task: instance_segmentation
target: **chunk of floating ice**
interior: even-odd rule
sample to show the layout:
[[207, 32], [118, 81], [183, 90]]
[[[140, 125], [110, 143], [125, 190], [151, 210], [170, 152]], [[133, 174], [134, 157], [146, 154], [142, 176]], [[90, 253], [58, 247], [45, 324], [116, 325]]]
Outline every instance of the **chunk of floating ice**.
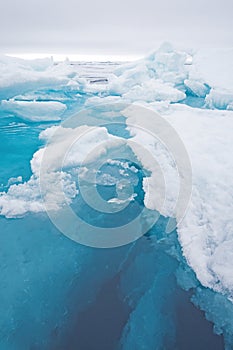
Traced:
[[[94, 161], [103, 154], [110, 148], [117, 147], [125, 142], [120, 138], [109, 134], [106, 128], [102, 127], [89, 127], [84, 125], [73, 129], [69, 128], [64, 128], [60, 126], [54, 126], [41, 132], [40, 138], [49, 142], [46, 148], [51, 157], [47, 159], [48, 163], [45, 162], [44, 169], [47, 183], [46, 187], [51, 188], [44, 195], [49, 197], [53, 209], [58, 210], [64, 203], [64, 197], [61, 197], [57, 190], [58, 183], [62, 183], [67, 201], [70, 202], [77, 194], [76, 184], [73, 178], [67, 171], [67, 169], [75, 168], [80, 166], [85, 167], [85, 161], [90, 162]], [[45, 147], [35, 152], [31, 161], [32, 176], [26, 183], [14, 184], [10, 186], [7, 192], [0, 192], [0, 214], [10, 218], [23, 216], [29, 212], [44, 212], [45, 208], [42, 200], [43, 196], [40, 189], [40, 176], [41, 166], [45, 152]], [[63, 168], [60, 170], [60, 159], [62, 155], [64, 157]], [[72, 148], [66, 153], [68, 145], [72, 145]], [[95, 150], [92, 157], [89, 156], [93, 148]], [[50, 138], [55, 132], [56, 134], [51, 142]], [[78, 138], [80, 138], [79, 142], [75, 143]], [[108, 141], [108, 145], [104, 144]]]
[[177, 102], [182, 100], [186, 98], [186, 97], [185, 93], [173, 87], [166, 83], [156, 80], [152, 80], [152, 79], [147, 82], [143, 83], [140, 85], [136, 85], [128, 92], [122, 95], [125, 98], [133, 101], [138, 100], [147, 102], [160, 101], [164, 101]]
[[66, 105], [60, 102], [52, 101], [45, 101], [41, 102], [33, 101], [17, 101], [13, 100], [5, 101], [5, 100], [1, 102], [1, 108], [4, 110], [14, 114], [19, 117], [25, 120], [32, 121], [54, 121], [61, 120], [62, 115], [66, 109]]
[[205, 97], [207, 94], [209, 90], [208, 86], [205, 84], [196, 80], [186, 79], [184, 80], [184, 84], [192, 94], [198, 97]]
[[55, 65], [51, 59], [43, 60], [25, 60], [4, 56], [0, 56], [0, 74], [1, 78], [0, 85], [0, 99], [9, 99], [19, 94], [23, 94], [27, 92], [47, 88], [52, 88], [65, 85], [73, 79], [79, 80], [75, 78], [77, 74], [74, 67], [64, 62]]

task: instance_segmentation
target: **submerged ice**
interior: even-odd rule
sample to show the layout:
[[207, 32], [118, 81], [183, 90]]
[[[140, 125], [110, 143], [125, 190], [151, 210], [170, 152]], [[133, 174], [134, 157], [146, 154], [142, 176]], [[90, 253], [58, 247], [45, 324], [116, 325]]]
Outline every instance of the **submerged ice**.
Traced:
[[[68, 62], [54, 64], [52, 60], [25, 61], [6, 57], [0, 57], [1, 82], [0, 87], [0, 118], [1, 134], [8, 147], [10, 139], [14, 148], [12, 161], [5, 159], [1, 176], [2, 190], [0, 194], [1, 258], [1, 327], [3, 331], [0, 346], [4, 349], [75, 349], [78, 345], [72, 334], [79, 325], [79, 315], [92, 304], [106, 282], [118, 278], [118, 306], [127, 305], [127, 320], [120, 326], [121, 334], [108, 349], [119, 347], [125, 350], [191, 348], [192, 343], [197, 347], [223, 349], [223, 339], [219, 337], [198, 342], [194, 334], [189, 343], [179, 336], [181, 321], [176, 319], [180, 309], [180, 299], [189, 300], [205, 313], [207, 319], [213, 323], [215, 333], [223, 336], [226, 350], [233, 349], [233, 280], [232, 267], [233, 235], [232, 214], [233, 208], [232, 163], [233, 111], [232, 50], [201, 50], [192, 53], [192, 61], [189, 53], [176, 51], [167, 43], [158, 50], [140, 61], [117, 67], [114, 71], [106, 65], [107, 84], [103, 81], [92, 84], [83, 71]], [[157, 172], [145, 154], [139, 152], [132, 142], [140, 143], [157, 159], [165, 173], [168, 198], [160, 219], [143, 238], [126, 246], [109, 250], [98, 250], [82, 246], [68, 240], [50, 223], [45, 213], [44, 201], [46, 196], [53, 210], [59, 210], [68, 202], [88, 223], [110, 227], [132, 219], [134, 214], [146, 209], [141, 223], [142, 227], [158, 209], [156, 197], [158, 191]], [[123, 110], [107, 109], [116, 102], [136, 104], [157, 112], [176, 130], [188, 153], [192, 165], [193, 187], [191, 199], [184, 219], [170, 235], [165, 234], [167, 219], [174, 215], [171, 209], [177, 195], [178, 187], [175, 164], [164, 148], [147, 135], [133, 126], [131, 117]], [[117, 217], [106, 216], [84, 204], [77, 177], [85, 181], [86, 191], [92, 191], [93, 186], [97, 188], [102, 199], [116, 209], [129, 207]], [[40, 170], [46, 144], [52, 156], [45, 168], [48, 187], [44, 193], [40, 190]], [[79, 124], [72, 127], [57, 124], [83, 108], [89, 108], [91, 112], [80, 116]], [[72, 145], [64, 159], [61, 170], [58, 166], [64, 147], [82, 134], [86, 134], [79, 143]], [[21, 132], [24, 139], [28, 136], [28, 150], [17, 155], [17, 148], [21, 143]], [[62, 184], [66, 197], [53, 196], [58, 182]], [[110, 157], [95, 177], [89, 169], [97, 171], [100, 158]], [[118, 152], [125, 157], [116, 161], [113, 155]], [[95, 127], [96, 119], [102, 122]], [[92, 155], [93, 147], [99, 150]], [[131, 156], [131, 162], [124, 160]]]

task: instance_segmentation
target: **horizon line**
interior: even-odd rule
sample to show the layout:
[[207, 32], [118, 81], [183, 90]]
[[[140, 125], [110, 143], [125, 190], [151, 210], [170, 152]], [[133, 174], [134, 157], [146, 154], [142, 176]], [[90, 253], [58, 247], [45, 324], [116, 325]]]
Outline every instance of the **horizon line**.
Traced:
[[6, 56], [24, 59], [27, 60], [51, 58], [56, 62], [62, 62], [67, 60], [77, 62], [89, 62], [93, 61], [98, 62], [118, 62], [116, 61], [124, 62], [135, 61], [140, 59], [144, 57], [143, 55], [127, 55], [105, 54], [107, 55], [99, 54], [77, 54], [69, 53], [65, 54], [49, 53], [5, 53]]

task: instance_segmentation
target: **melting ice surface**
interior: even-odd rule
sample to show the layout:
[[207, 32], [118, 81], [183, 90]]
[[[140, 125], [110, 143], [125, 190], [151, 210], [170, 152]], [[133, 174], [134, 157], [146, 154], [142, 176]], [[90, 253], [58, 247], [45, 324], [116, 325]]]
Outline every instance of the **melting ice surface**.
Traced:
[[[0, 205], [1, 283], [0, 349], [8, 350], [43, 349], [78, 349], [82, 350], [101, 349], [145, 350], [176, 349], [233, 349], [233, 277], [232, 255], [233, 243], [232, 210], [233, 202], [232, 169], [233, 103], [232, 50], [201, 51], [193, 55], [193, 65], [186, 65], [188, 54], [175, 51], [168, 45], [164, 45], [161, 49], [139, 62], [117, 67], [111, 64], [95, 65], [73, 65], [66, 63], [55, 65], [51, 60], [25, 61], [1, 57], [0, 62], [1, 79], [0, 83], [1, 185]], [[67, 200], [75, 212], [89, 223], [106, 229], [119, 226], [131, 221], [145, 209], [144, 221], [148, 220], [157, 209], [154, 201], [148, 201], [148, 191], [156, 196], [156, 172], [141, 155], [132, 149], [122, 150], [122, 139], [142, 140], [146, 148], [160, 160], [166, 173], [171, 203], [173, 199], [174, 170], [161, 149], [133, 127], [130, 118], [119, 113], [109, 113], [100, 106], [110, 102], [137, 103], [160, 113], [178, 132], [190, 156], [193, 170], [193, 194], [185, 217], [179, 228], [168, 235], [165, 230], [170, 213], [169, 204], [155, 225], [139, 240], [118, 248], [98, 249], [81, 245], [67, 238], [52, 224], [44, 210], [43, 197], [39, 187], [39, 169], [46, 141], [56, 131], [59, 136], [52, 161], [51, 186], [62, 178]], [[96, 118], [103, 119], [103, 124], [112, 123], [105, 127], [97, 127], [89, 140], [71, 150], [64, 162], [62, 174], [57, 171], [56, 164], [60, 144], [73, 135], [73, 130], [58, 125], [85, 107], [92, 107]], [[86, 191], [94, 185], [102, 199], [125, 207], [117, 214], [104, 214], [86, 204], [79, 190], [78, 175], [87, 182]], [[91, 163], [82, 163], [93, 144], [99, 146], [103, 141], [115, 146], [105, 150], [110, 159], [100, 167], [94, 183], [88, 169]], [[93, 125], [93, 114], [79, 123], [86, 130]], [[116, 161], [113, 153], [120, 150], [121, 157]], [[145, 178], [149, 178], [149, 190], [144, 185]], [[56, 203], [62, 204], [56, 197]], [[224, 67], [219, 63], [225, 61]]]

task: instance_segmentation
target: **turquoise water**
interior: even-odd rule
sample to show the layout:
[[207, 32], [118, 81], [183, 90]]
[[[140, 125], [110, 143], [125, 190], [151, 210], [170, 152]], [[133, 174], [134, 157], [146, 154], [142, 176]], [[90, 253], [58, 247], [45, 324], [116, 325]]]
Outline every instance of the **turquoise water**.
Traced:
[[[0, 216], [0, 278], [1, 282], [0, 297], [0, 350], [54, 349], [103, 350], [121, 349], [125, 350], [216, 349], [224, 349], [223, 336], [214, 334], [213, 324], [206, 319], [203, 310], [209, 314], [208, 320], [217, 322], [223, 304], [227, 310], [226, 300], [201, 286], [183, 257], [176, 230], [169, 235], [164, 232], [168, 220], [162, 216], [145, 236], [133, 243], [118, 248], [98, 249], [83, 246], [68, 239], [55, 228], [45, 213], [35, 214], [29, 213], [21, 218], [8, 219]], [[23, 181], [27, 181], [31, 175], [30, 161], [33, 155], [43, 145], [38, 137], [41, 131], [55, 123], [26, 123], [15, 116], [1, 112], [0, 125], [1, 149], [1, 171], [0, 178], [1, 190], [8, 190], [10, 178], [21, 176]], [[128, 161], [127, 176], [130, 180], [137, 195], [136, 199], [118, 214], [102, 214], [88, 206], [80, 195], [72, 203], [73, 209], [86, 221], [97, 227], [117, 227], [132, 220], [143, 210], [144, 192], [141, 185], [146, 170], [139, 167], [136, 173], [131, 171], [132, 162]], [[64, 119], [83, 108], [87, 96], [76, 97], [70, 92], [65, 92], [67, 108]], [[121, 165], [104, 164], [99, 174], [107, 174], [121, 180]], [[116, 192], [116, 185], [100, 185], [96, 187], [103, 200], [111, 199]], [[118, 123], [109, 125], [108, 132], [126, 138], [130, 137], [125, 127]], [[60, 99], [62, 91], [57, 92]], [[201, 308], [195, 307], [194, 303]]]

